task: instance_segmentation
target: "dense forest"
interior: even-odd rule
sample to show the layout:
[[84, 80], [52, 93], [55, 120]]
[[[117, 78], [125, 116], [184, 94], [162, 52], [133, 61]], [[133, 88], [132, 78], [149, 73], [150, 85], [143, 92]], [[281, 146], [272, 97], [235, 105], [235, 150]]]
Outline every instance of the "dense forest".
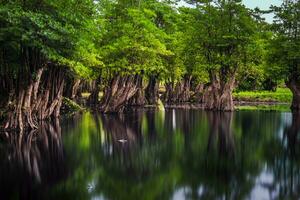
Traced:
[[[179, 105], [187, 103], [195, 103], [203, 105], [204, 110], [234, 111], [234, 104], [232, 94], [234, 90], [275, 90], [279, 84], [284, 84], [293, 94], [291, 110], [300, 110], [300, 2], [296, 0], [285, 0], [280, 7], [273, 6], [267, 11], [249, 9], [239, 0], [187, 0], [184, 7], [176, 0], [81, 0], [77, 1], [71, 0], [58, 1], [52, 0], [1, 0], [0, 15], [0, 128], [9, 130], [13, 129], [24, 130], [25, 128], [34, 129], [38, 127], [39, 121], [60, 115], [64, 97], [79, 102], [83, 91], [90, 93], [85, 103], [91, 108], [102, 113], [114, 113], [121, 112], [130, 107], [156, 105], [161, 101], [165, 105]], [[267, 13], [274, 13], [274, 23], [266, 22], [263, 16]]]

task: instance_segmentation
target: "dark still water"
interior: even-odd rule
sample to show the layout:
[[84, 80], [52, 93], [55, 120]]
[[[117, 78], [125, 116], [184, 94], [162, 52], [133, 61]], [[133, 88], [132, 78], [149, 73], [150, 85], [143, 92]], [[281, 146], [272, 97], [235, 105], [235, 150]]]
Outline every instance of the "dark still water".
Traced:
[[289, 113], [244, 111], [232, 113], [217, 113], [200, 111], [176, 110], [168, 111], [141, 111], [122, 116], [96, 115], [88, 113], [65, 120], [44, 125], [40, 130], [19, 136], [15, 135], [8, 137], [2, 133], [0, 147], [0, 199], [96, 199], [127, 200], [182, 199], [300, 199], [300, 139], [298, 134], [300, 126], [300, 116]]

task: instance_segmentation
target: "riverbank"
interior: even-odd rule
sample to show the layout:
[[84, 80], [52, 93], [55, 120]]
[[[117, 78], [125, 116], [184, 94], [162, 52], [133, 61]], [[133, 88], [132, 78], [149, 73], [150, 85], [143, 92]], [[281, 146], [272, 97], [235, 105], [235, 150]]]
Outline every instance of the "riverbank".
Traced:
[[292, 100], [292, 95], [291, 91], [287, 88], [279, 88], [275, 91], [250, 91], [234, 92], [233, 95], [234, 100], [235, 104], [237, 110], [254, 110], [275, 111], [290, 111], [290, 103]]

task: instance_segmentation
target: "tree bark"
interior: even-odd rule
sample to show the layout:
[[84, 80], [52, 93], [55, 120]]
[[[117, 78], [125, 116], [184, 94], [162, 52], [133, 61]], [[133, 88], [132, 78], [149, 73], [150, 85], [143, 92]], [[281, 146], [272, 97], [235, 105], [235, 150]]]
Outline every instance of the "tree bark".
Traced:
[[200, 83], [196, 84], [198, 85], [194, 85], [196, 86], [192, 88], [193, 94], [191, 97], [191, 100], [195, 103], [203, 103], [204, 88], [204, 84]]
[[122, 75], [117, 75], [111, 80], [109, 85], [106, 87], [102, 100], [101, 99], [100, 111], [106, 113], [111, 113], [122, 112], [124, 109], [130, 98], [134, 96], [138, 90], [138, 83], [140, 78], [139, 75], [128, 75], [120, 76]]
[[159, 96], [159, 83], [158, 79], [154, 76], [150, 76], [149, 81], [149, 82], [145, 91], [145, 95], [147, 103], [147, 104], [152, 105], [156, 105], [158, 104]]
[[299, 111], [300, 109], [300, 81], [296, 78], [292, 78], [286, 82], [287, 87], [290, 89], [293, 95], [292, 99], [291, 110], [294, 111]]
[[228, 77], [228, 80], [220, 80], [220, 78], [215, 74], [211, 74], [211, 81], [210, 85], [206, 88], [203, 96], [203, 100], [205, 105], [205, 109], [210, 110], [228, 111], [232, 111], [234, 110], [234, 106], [232, 94], [234, 88], [235, 82], [235, 76], [233, 75], [230, 77]]
[[129, 105], [134, 106], [144, 106], [146, 101], [145, 98], [145, 93], [143, 85], [143, 78], [140, 76], [138, 76], [137, 79], [137, 90], [133, 97], [132, 96], [130, 100], [129, 101]]
[[28, 80], [18, 81], [19, 83], [12, 87], [11, 93], [8, 104], [7, 109], [8, 115], [5, 121], [4, 125], [4, 129], [17, 129], [22, 132], [25, 128], [34, 129], [38, 128], [39, 121], [43, 120], [52, 116], [57, 118], [60, 114], [60, 109], [62, 102], [62, 94], [63, 90], [64, 82], [63, 70], [59, 67], [55, 66], [48, 66], [48, 68], [44, 67], [38, 68], [35, 73], [35, 77], [25, 74], [21, 75], [20, 78], [30, 77]]
[[174, 83], [172, 82], [166, 84], [166, 92], [164, 96], [164, 102], [168, 105], [173, 105], [180, 104], [184, 103], [189, 102], [191, 96], [190, 94], [191, 76], [186, 75], [183, 80], [176, 83], [174, 87]]
[[101, 76], [100, 76], [96, 79], [94, 88], [91, 92], [90, 96], [88, 98], [88, 102], [87, 100], [88, 105], [94, 108], [97, 107], [98, 103], [99, 105], [99, 97], [101, 82]]
[[79, 79], [70, 78], [70, 79], [66, 81], [66, 84], [65, 89], [66, 87], [64, 94], [64, 96], [74, 101], [75, 100], [79, 97], [78, 95], [79, 89], [81, 82], [81, 80]]

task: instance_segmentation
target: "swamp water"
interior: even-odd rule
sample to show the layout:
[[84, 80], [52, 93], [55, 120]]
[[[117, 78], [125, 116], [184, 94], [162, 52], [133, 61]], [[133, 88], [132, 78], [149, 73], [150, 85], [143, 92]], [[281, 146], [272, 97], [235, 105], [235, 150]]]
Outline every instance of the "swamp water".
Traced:
[[87, 113], [51, 123], [43, 124], [40, 129], [23, 135], [1, 136], [0, 149], [0, 199], [90, 199], [133, 200], [172, 199], [176, 200], [191, 199], [300, 199], [300, 137], [298, 133], [300, 128], [300, 115], [278, 112], [240, 111], [232, 113], [225, 113], [185, 110], [149, 111], [135, 111], [134, 113], [122, 115], [98, 115]]

